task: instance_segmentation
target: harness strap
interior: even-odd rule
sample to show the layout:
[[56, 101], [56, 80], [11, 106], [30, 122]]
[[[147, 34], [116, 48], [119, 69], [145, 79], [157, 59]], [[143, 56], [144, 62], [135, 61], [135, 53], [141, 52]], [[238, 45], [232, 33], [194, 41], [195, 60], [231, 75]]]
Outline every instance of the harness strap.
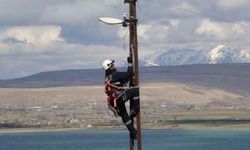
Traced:
[[128, 87], [119, 87], [115, 85], [111, 84], [108, 80], [107, 84], [108, 86], [116, 90], [120, 91], [121, 90], [125, 90], [130, 88]]
[[[110, 105], [116, 109], [117, 109], [117, 99], [118, 99], [122, 96], [124, 96], [124, 90], [125, 91], [129, 89], [135, 88], [139, 88], [137, 86], [131, 87], [119, 87], [110, 83], [110, 80], [106, 79], [108, 80], [105, 80], [105, 92], [108, 96], [107, 100], [109, 105]], [[123, 92], [119, 92], [119, 91], [123, 91]]]

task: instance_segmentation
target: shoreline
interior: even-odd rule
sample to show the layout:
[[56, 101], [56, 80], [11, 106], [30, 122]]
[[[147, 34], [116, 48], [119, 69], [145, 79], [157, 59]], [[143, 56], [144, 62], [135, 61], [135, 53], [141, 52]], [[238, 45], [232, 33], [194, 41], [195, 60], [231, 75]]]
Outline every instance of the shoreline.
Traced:
[[[162, 126], [146, 127], [142, 127], [142, 130], [250, 130], [250, 124], [229, 125], [218, 126], [204, 125], [205, 124], [200, 125], [196, 125], [184, 124], [186, 125], [170, 126]], [[114, 130], [127, 130], [121, 126], [117, 126], [119, 127], [109, 127], [111, 128], [103, 127], [84, 128], [18, 128], [0, 129], [0, 134], [5, 133], [23, 133], [42, 132], [54, 132], [73, 131], [92, 131]]]
[[69, 129], [65, 128], [46, 128], [48, 129], [44, 128], [13, 128], [9, 129], [11, 128], [7, 129], [6, 128], [4, 129], [0, 129], [0, 134], [3, 133], [22, 133], [37, 132], [47, 132], [51, 131], [55, 132], [59, 131], [57, 132], [64, 131], [69, 131], [78, 130], [75, 128], [67, 128]]

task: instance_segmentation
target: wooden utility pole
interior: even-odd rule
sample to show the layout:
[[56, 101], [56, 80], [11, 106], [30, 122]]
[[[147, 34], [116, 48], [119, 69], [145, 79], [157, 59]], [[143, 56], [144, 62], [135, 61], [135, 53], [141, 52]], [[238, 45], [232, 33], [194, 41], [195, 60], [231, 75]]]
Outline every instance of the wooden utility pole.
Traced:
[[[122, 24], [125, 28], [129, 23], [130, 36], [129, 48], [129, 53], [130, 59], [131, 57], [133, 61], [133, 65], [135, 76], [133, 79], [133, 86], [137, 86], [139, 91], [139, 69], [138, 53], [138, 49], [137, 30], [137, 25], [138, 21], [136, 11], [136, 6], [137, 0], [124, 0], [124, 3], [128, 3], [129, 5], [129, 16], [127, 19], [125, 14], [123, 20], [121, 20], [114, 18], [107, 17], [99, 18], [99, 21], [111, 25]], [[137, 148], [138, 150], [142, 150], [142, 146], [141, 129], [141, 119], [140, 110], [137, 114], [136, 119], [137, 127]], [[130, 150], [134, 150], [134, 138], [133, 140], [130, 136]], [[131, 118], [132, 123], [134, 124], [134, 120], [135, 119]], [[139, 111], [140, 109], [140, 97], [139, 99]], [[130, 101], [130, 107], [131, 105], [131, 99]]]
[[[138, 53], [138, 49], [137, 30], [137, 22], [138, 22], [136, 10], [136, 4], [137, 0], [124, 0], [124, 3], [128, 3], [129, 5], [129, 17], [127, 20], [127, 22], [129, 22], [130, 37], [130, 41], [129, 45], [130, 49], [129, 54], [132, 59], [133, 57], [133, 64], [135, 75], [134, 82], [134, 86], [138, 86], [139, 89], [139, 68]], [[140, 110], [137, 114], [136, 118], [137, 130], [137, 148], [138, 150], [142, 150], [142, 146], [141, 129], [141, 119]], [[130, 150], [134, 150], [134, 144], [133, 139], [130, 139]], [[140, 107], [140, 100], [139, 102], [139, 109]]]

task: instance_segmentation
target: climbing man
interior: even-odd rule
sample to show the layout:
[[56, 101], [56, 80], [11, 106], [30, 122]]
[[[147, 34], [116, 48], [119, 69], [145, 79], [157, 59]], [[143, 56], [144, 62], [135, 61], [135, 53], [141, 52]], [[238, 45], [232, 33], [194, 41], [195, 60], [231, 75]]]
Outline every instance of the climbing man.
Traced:
[[[117, 116], [119, 115], [122, 119], [123, 122], [126, 126], [130, 133], [131, 138], [136, 139], [137, 137], [137, 132], [133, 125], [132, 120], [132, 118], [136, 116], [137, 112], [139, 112], [139, 88], [137, 87], [133, 87], [133, 83], [132, 82], [134, 75], [132, 64], [132, 59], [129, 57], [127, 58], [128, 64], [127, 72], [121, 72], [117, 71], [115, 66], [114, 61], [109, 60], [105, 60], [103, 63], [103, 67], [105, 71], [105, 92], [107, 95], [108, 105], [109, 109], [113, 111], [116, 117]], [[129, 99], [130, 101], [130, 115], [128, 115], [125, 104]]]

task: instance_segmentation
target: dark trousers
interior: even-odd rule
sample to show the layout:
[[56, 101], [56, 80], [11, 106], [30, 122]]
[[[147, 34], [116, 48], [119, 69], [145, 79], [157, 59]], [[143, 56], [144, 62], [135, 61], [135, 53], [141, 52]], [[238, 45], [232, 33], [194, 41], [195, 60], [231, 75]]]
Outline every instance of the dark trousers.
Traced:
[[132, 88], [124, 91], [119, 94], [117, 101], [118, 112], [119, 116], [121, 116], [123, 123], [125, 124], [129, 131], [135, 130], [132, 124], [130, 116], [128, 114], [125, 104], [125, 102], [130, 101], [130, 111], [138, 112], [140, 111], [139, 108], [139, 88]]

